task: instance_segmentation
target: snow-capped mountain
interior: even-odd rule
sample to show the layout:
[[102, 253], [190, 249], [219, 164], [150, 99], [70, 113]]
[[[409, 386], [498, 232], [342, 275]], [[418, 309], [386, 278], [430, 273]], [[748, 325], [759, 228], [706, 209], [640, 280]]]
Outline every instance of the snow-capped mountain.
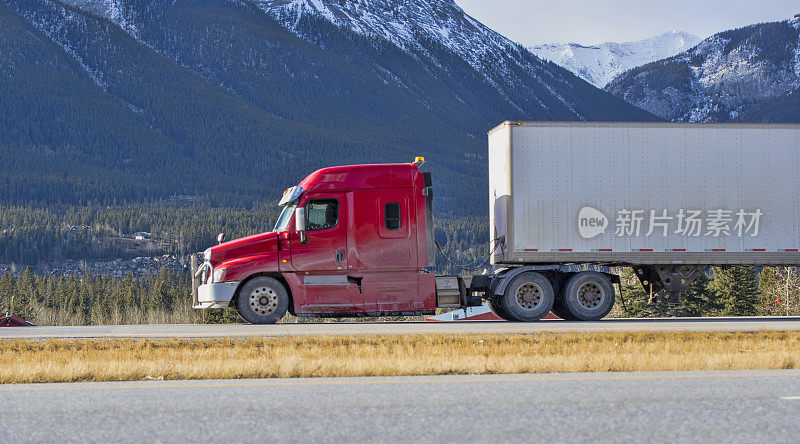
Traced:
[[532, 57], [526, 49], [487, 27], [467, 14], [452, 0], [255, 0], [257, 5], [303, 39], [325, 46], [324, 36], [303, 29], [304, 19], [321, 19], [349, 32], [391, 43], [427, 66], [426, 70], [443, 70], [449, 75], [456, 74], [462, 69], [453, 65], [454, 58], [463, 60], [489, 84], [496, 89], [507, 102], [520, 112], [529, 113], [534, 107], [551, 111], [563, 109], [580, 120], [596, 118], [583, 113], [577, 105], [582, 101], [573, 95], [575, 79], [536, 57]]
[[[605, 89], [644, 109], [669, 120], [699, 122], [732, 121], [800, 121], [796, 105], [800, 83], [800, 13], [793, 18], [785, 21], [759, 24], [722, 32], [708, 38], [693, 48], [674, 57], [652, 63], [626, 72], [615, 79]], [[760, 110], [756, 115], [750, 110]]]
[[[521, 47], [469, 16], [452, 0], [252, 0], [251, 2], [302, 38], [313, 41], [313, 35], [303, 31], [301, 19], [305, 17], [323, 18], [337, 27], [366, 37], [382, 39], [409, 53], [421, 50], [430, 57], [430, 53], [424, 50], [426, 44], [434, 42], [452, 51], [493, 82], [495, 72], [500, 71], [507, 75], [509, 81], [512, 77], [510, 64], [521, 66], [531, 72], [535, 70], [529, 63], [521, 62], [523, 52]], [[107, 18], [135, 36], [139, 33], [134, 20], [134, 13], [128, 8], [129, 0], [64, 0], [69, 4]], [[508, 58], [499, 55], [508, 53]]]
[[[588, 89], [567, 72], [532, 55], [523, 47], [487, 27], [467, 14], [452, 0], [221, 0], [221, 3], [232, 3], [259, 8], [297, 36], [324, 49], [345, 57], [362, 66], [369, 64], [385, 83], [401, 88], [413, 95], [428, 108], [442, 111], [415, 84], [418, 80], [408, 78], [408, 67], [373, 59], [354, 61], [352, 51], [363, 53], [360, 49], [341, 47], [341, 39], [354, 40], [360, 45], [367, 43], [375, 49], [390, 44], [414, 60], [425, 73], [448, 85], [445, 90], [451, 92], [455, 100], [472, 106], [473, 96], [489, 86], [506, 103], [490, 106], [495, 109], [509, 107], [513, 112], [504, 111], [491, 118], [489, 122], [520, 116], [530, 119], [585, 120], [613, 120], [619, 118], [605, 112], [620, 106], [606, 97], [591, 99], [599, 93]], [[159, 50], [159, 46], [143, 35], [137, 22], [153, 8], [154, 1], [110, 0], [64, 0], [82, 9], [102, 16], [116, 23], [135, 38]], [[625, 120], [651, 119], [651, 116], [631, 114], [621, 118]], [[598, 103], [604, 110], [604, 115], [595, 113]], [[458, 77], [462, 78], [461, 86], [451, 83]], [[333, 27], [338, 33], [324, 26], [321, 21]], [[485, 106], [479, 105], [482, 109], [477, 113], [486, 114]], [[464, 69], [463, 62], [472, 69]], [[480, 87], [471, 82], [483, 83]], [[482, 130], [471, 135], [482, 134]]]
[[[307, 15], [322, 17], [335, 25], [366, 36], [383, 38], [406, 51], [424, 47], [423, 41], [433, 41], [452, 51], [482, 73], [498, 69], [510, 70], [506, 64], [516, 62], [521, 66], [521, 47], [469, 16], [452, 0], [255, 0], [259, 7], [302, 36], [303, 32], [298, 25], [300, 17]], [[500, 53], [508, 54], [509, 57], [499, 57]]]
[[609, 42], [598, 45], [586, 46], [574, 43], [536, 45], [528, 48], [531, 52], [539, 57], [553, 62], [565, 68], [599, 88], [606, 86], [613, 78], [630, 69], [649, 63], [676, 55], [689, 49], [700, 42], [700, 38], [682, 31], [672, 31], [639, 41], [619, 43]]

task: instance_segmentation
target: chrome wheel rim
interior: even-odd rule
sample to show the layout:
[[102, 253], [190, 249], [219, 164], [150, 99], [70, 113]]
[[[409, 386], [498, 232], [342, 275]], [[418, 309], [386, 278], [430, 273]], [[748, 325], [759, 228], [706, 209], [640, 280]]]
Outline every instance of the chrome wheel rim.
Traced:
[[584, 308], [588, 310], [595, 310], [601, 306], [606, 297], [605, 292], [599, 284], [594, 282], [590, 282], [582, 285], [578, 290], [578, 303]]
[[543, 291], [541, 287], [534, 283], [524, 283], [517, 288], [515, 296], [516, 303], [524, 310], [533, 310], [537, 308], [542, 304], [543, 298]]
[[260, 287], [253, 290], [249, 298], [249, 304], [254, 313], [263, 316], [271, 314], [277, 309], [278, 301], [278, 295], [271, 287]]

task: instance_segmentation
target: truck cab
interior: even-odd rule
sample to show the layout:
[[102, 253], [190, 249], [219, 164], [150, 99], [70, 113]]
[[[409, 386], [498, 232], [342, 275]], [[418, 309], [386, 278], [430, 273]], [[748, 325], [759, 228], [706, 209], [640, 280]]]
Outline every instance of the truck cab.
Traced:
[[325, 168], [312, 173], [296, 186], [285, 191], [279, 205], [283, 208], [273, 231], [222, 243], [205, 250], [201, 265], [193, 264], [195, 308], [221, 308], [234, 305], [246, 321], [254, 323], [274, 323], [287, 312], [303, 317], [373, 316], [431, 314], [437, 306], [435, 277], [429, 270], [434, 261], [432, 214], [432, 193], [430, 173], [420, 171], [421, 160], [408, 164], [360, 165]]

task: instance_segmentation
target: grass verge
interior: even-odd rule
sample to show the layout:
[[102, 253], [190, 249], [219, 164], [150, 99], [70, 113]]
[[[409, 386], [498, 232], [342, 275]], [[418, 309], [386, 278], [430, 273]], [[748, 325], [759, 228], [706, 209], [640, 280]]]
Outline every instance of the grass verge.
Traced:
[[227, 339], [197, 339], [45, 340], [0, 340], [0, 383], [20, 383], [141, 380], [149, 377], [169, 379], [217, 379], [422, 375], [465, 374], [508, 374], [513, 373], [787, 369], [800, 367], [800, 332], [681, 332], [667, 333], [621, 332], [617, 333], [587, 333], [492, 335], [479, 334], [452, 335], [364, 336], [350, 337], [334, 336]]

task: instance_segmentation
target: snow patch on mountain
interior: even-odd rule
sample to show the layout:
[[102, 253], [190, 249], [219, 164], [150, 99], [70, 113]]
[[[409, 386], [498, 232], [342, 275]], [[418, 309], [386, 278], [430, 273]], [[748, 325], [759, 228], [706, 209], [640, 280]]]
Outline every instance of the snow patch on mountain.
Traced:
[[53, 16], [45, 14], [29, 12], [20, 14], [34, 26], [40, 30], [49, 38], [61, 47], [72, 57], [79, 63], [82, 68], [89, 76], [94, 83], [100, 87], [103, 91], [107, 91], [108, 86], [104, 79], [104, 73], [97, 69], [92, 68], [78, 53], [71, 45], [67, 37], [68, 29], [63, 22], [75, 23], [82, 27], [85, 27], [85, 17], [66, 7], [57, 3], [51, 3], [52, 10], [58, 15]]
[[[800, 33], [799, 33], [797, 46], [795, 49], [795, 66], [794, 64], [795, 75], [800, 79]], [[794, 28], [800, 31], [800, 14], [796, 14], [789, 22]]]
[[512, 78], [511, 68], [514, 64], [534, 75], [535, 69], [523, 60], [520, 53], [525, 49], [467, 15], [453, 0], [268, 0], [255, 0], [257, 5], [303, 39], [297, 26], [304, 15], [321, 17], [337, 26], [365, 36], [380, 37], [409, 52], [422, 49], [422, 42], [426, 40], [435, 42], [450, 50], [466, 61], [475, 69], [486, 76], [491, 83], [498, 81], [490, 72], [501, 72], [506, 79]]
[[[502, 43], [507, 44], [511, 42], [470, 17], [451, 0], [411, 0], [400, 2], [396, 0], [347, 0], [341, 1], [319, 0], [256, 0], [255, 2], [266, 12], [284, 22], [291, 17], [295, 22], [305, 14], [318, 15], [338, 26], [343, 27], [362, 35], [382, 37], [400, 47], [406, 49], [416, 45], [423, 38], [432, 39], [451, 49], [475, 49], [473, 45]], [[478, 41], [470, 42], [470, 37], [479, 37]]]
[[[704, 56], [700, 66], [690, 66], [695, 79], [694, 101], [696, 105], [691, 109], [686, 119], [691, 122], [709, 121], [718, 118], [713, 115], [721, 109], [726, 110], [729, 116], [736, 116], [757, 101], [787, 94], [800, 86], [796, 55], [794, 70], [790, 71], [780, 68], [779, 64], [758, 57], [764, 52], [764, 48], [751, 44], [741, 44], [727, 51], [724, 49], [730, 45], [732, 40], [718, 37], [713, 37], [698, 47], [698, 51], [694, 56]], [[796, 54], [800, 48], [794, 48]], [[687, 65], [690, 59], [686, 56]]]
[[116, 24], [134, 38], [140, 40], [141, 33], [136, 25], [134, 14], [131, 8], [126, 7], [125, 0], [62, 0], [66, 3], [105, 18]]
[[619, 43], [609, 42], [592, 46], [586, 46], [575, 43], [538, 45], [527, 49], [539, 57], [553, 62], [565, 68], [599, 88], [606, 86], [613, 78], [630, 69], [673, 56], [685, 51], [701, 41], [698, 37], [682, 31], [672, 31], [640, 41]]

